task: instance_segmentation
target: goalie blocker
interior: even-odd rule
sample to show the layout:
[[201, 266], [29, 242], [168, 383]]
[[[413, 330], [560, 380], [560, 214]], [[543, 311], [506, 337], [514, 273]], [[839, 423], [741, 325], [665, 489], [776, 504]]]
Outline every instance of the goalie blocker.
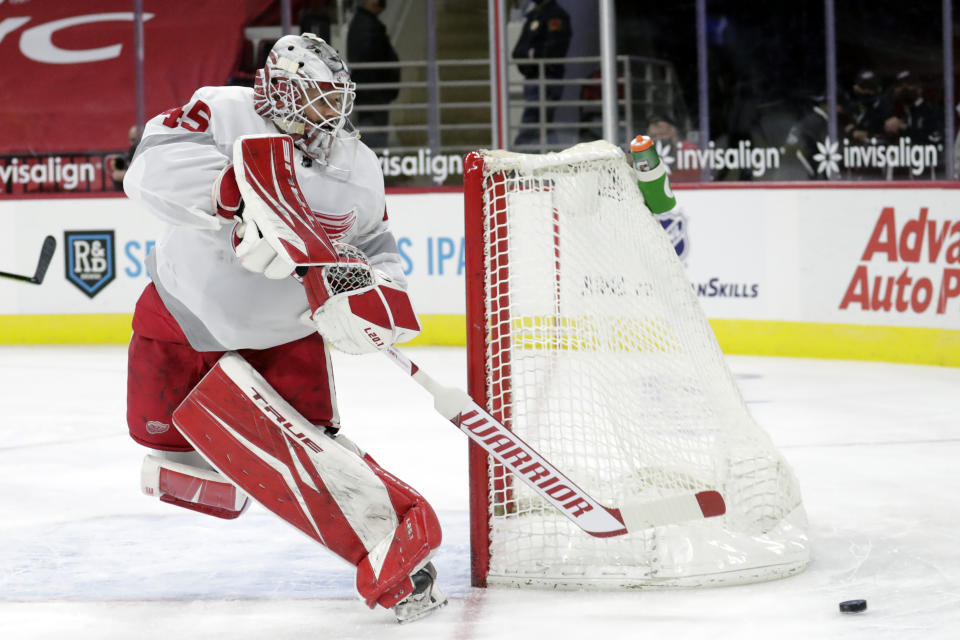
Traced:
[[428, 560], [441, 541], [441, 530], [435, 512], [422, 496], [389, 473], [343, 436], [332, 436], [303, 419], [239, 354], [226, 353], [173, 413], [174, 425], [209, 463], [260, 504], [358, 568], [355, 588], [369, 607], [393, 608], [402, 623], [446, 603], [444, 596], [433, 584], [434, 571]]

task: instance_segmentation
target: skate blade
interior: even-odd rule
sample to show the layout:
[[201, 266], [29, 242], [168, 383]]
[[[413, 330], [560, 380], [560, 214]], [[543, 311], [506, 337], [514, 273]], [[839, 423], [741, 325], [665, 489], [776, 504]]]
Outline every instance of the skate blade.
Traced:
[[407, 624], [421, 619], [430, 615], [448, 604], [448, 599], [444, 597], [443, 601], [433, 604], [410, 614], [401, 619], [398, 616], [397, 621], [399, 625]]

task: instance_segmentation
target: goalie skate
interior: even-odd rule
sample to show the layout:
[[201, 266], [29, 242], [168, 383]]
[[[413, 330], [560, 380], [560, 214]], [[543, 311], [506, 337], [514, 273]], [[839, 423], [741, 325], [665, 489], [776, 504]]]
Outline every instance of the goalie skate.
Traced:
[[436, 584], [436, 570], [432, 563], [428, 562], [423, 568], [413, 574], [411, 578], [414, 585], [414, 591], [406, 598], [393, 607], [393, 611], [399, 624], [404, 624], [414, 621], [426, 616], [447, 604], [447, 598]]

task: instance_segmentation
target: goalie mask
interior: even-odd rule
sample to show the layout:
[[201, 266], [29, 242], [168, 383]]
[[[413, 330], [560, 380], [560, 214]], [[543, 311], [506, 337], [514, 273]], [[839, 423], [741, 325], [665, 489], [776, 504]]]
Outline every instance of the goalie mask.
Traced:
[[332, 147], [336, 140], [356, 137], [356, 131], [347, 118], [352, 110], [356, 85], [351, 81], [348, 69], [338, 53], [326, 42], [313, 34], [307, 33], [300, 36], [290, 35], [280, 38], [271, 49], [266, 64], [256, 74], [254, 90], [254, 106], [258, 114], [273, 121], [281, 131], [290, 134], [303, 153], [322, 164], [326, 164]]

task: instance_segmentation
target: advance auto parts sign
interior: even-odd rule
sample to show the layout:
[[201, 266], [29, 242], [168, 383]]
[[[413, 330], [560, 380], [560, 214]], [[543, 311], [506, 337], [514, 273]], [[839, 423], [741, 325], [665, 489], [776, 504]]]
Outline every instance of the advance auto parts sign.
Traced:
[[901, 213], [899, 225], [894, 207], [884, 207], [880, 212], [860, 259], [860, 263], [855, 269], [838, 308], [843, 309], [854, 308], [869, 312], [892, 313], [932, 314], [943, 316], [949, 313], [957, 318], [960, 326], [960, 217], [931, 219], [928, 207], [921, 207], [918, 213], [908, 214]]
[[[948, 182], [941, 188], [899, 186], [891, 188], [819, 188], [677, 189], [677, 195], [690, 222], [687, 273], [709, 318], [902, 327], [960, 330], [960, 188]], [[725, 297], [721, 286], [710, 288], [711, 283], [728, 284]]]

